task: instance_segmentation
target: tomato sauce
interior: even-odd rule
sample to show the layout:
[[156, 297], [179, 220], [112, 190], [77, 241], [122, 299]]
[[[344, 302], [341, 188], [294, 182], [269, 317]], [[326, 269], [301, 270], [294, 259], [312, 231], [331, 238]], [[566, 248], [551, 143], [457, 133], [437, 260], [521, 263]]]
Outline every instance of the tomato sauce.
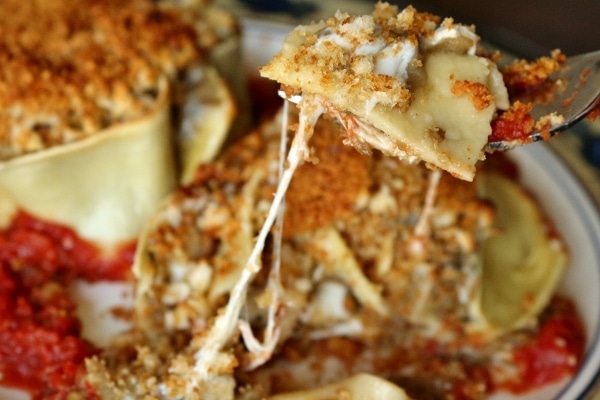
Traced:
[[[503, 392], [522, 394], [567, 379], [575, 374], [581, 365], [584, 355], [586, 338], [581, 320], [572, 301], [564, 297], [555, 295], [541, 317], [539, 326], [525, 342], [511, 351], [512, 363], [517, 371], [507, 379], [504, 373], [495, 377], [495, 369], [485, 362], [463, 360], [457, 365], [457, 359], [436, 355], [435, 344], [432, 344], [432, 351], [430, 355], [421, 351], [421, 357], [426, 360], [424, 371], [417, 372], [417, 379], [406, 379], [400, 382], [408, 393], [415, 398], [420, 398], [427, 390], [436, 377], [442, 377], [443, 382], [434, 398], [449, 398], [455, 400], [470, 400], [483, 398], [496, 393]], [[422, 380], [419, 387], [419, 373], [424, 373], [428, 380]], [[427, 375], [432, 373], [433, 379]]]
[[92, 243], [81, 238], [71, 229], [37, 219], [20, 211], [7, 229], [0, 233], [0, 372], [2, 385], [22, 388], [30, 392], [34, 399], [64, 399], [74, 390], [81, 391], [86, 389], [75, 387], [79, 377], [84, 371], [83, 360], [99, 351], [92, 344], [81, 338], [81, 323], [76, 313], [77, 307], [67, 291], [68, 283], [77, 278], [89, 281], [130, 279], [135, 243], [128, 243], [110, 252], [99, 248]]
[[[3, 376], [2, 384], [26, 389], [36, 398], [64, 398], [76, 381], [78, 374], [83, 372], [83, 360], [94, 353], [93, 346], [80, 338], [81, 325], [76, 313], [76, 306], [60, 283], [51, 279], [45, 282], [29, 279], [30, 271], [26, 268], [14, 271], [4, 261], [1, 265], [0, 276], [0, 369]], [[37, 279], [43, 275], [35, 273]]]
[[524, 103], [516, 102], [510, 109], [499, 115], [499, 117], [492, 122], [492, 132], [488, 140], [490, 142], [505, 141], [509, 141], [517, 139], [524, 139], [533, 132], [535, 124], [535, 120], [529, 113], [532, 107], [530, 103]]
[[504, 388], [516, 393], [520, 393], [555, 382], [559, 381], [576, 373], [582, 361], [584, 354], [585, 335], [583, 326], [574, 305], [570, 300], [563, 297], [555, 297], [541, 318], [542, 322], [537, 335], [530, 341], [515, 350], [513, 354], [514, 360], [520, 371], [519, 379], [506, 384]]
[[459, 381], [454, 383], [451, 391], [453, 400], [466, 400], [474, 398], [471, 394], [474, 390], [472, 382], [485, 382], [486, 392], [491, 394], [503, 391], [515, 394], [522, 394], [568, 378], [574, 375], [581, 365], [584, 355], [586, 339], [582, 322], [572, 301], [562, 296], [554, 296], [542, 315], [537, 332], [522, 345], [513, 350], [512, 354], [513, 362], [519, 372], [510, 381], [494, 382], [493, 375], [484, 365], [464, 365], [465, 369], [468, 373], [468, 381]]
[[73, 278], [81, 278], [92, 282], [101, 280], [118, 281], [128, 280], [131, 276], [131, 266], [135, 250], [135, 242], [125, 243], [114, 249], [103, 249], [92, 243], [79, 237], [75, 231], [70, 228], [38, 219], [24, 212], [18, 212], [8, 229], [0, 234], [0, 259], [13, 263], [22, 263], [36, 266], [35, 270], [53, 271], [68, 275]]

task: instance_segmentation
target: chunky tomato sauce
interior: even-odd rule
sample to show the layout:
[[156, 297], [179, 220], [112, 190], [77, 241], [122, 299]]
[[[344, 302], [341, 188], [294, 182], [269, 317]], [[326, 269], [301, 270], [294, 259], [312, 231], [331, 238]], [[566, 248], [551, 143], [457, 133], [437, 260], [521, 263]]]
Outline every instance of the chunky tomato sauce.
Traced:
[[494, 380], [493, 375], [485, 366], [477, 365], [466, 367], [469, 378], [455, 383], [452, 389], [452, 398], [456, 400], [466, 400], [480, 397], [472, 396], [474, 386], [473, 382], [480, 382], [487, 388], [486, 393], [506, 392], [520, 394], [566, 379], [574, 375], [580, 366], [584, 355], [585, 341], [583, 326], [574, 306], [570, 300], [560, 296], [555, 296], [542, 316], [539, 328], [536, 335], [531, 338], [512, 352], [513, 364], [516, 368], [511, 377], [500, 382]]
[[0, 234], [0, 259], [13, 263], [21, 263], [36, 266], [35, 270], [46, 270], [68, 275], [72, 278], [80, 278], [90, 281], [108, 280], [113, 281], [122, 281], [130, 278], [132, 261], [135, 250], [135, 242], [124, 244], [115, 249], [105, 250], [81, 238], [70, 228], [37, 219], [24, 212], [19, 212], [5, 231]]
[[[574, 375], [580, 366], [583, 359], [585, 346], [585, 336], [583, 326], [573, 303], [569, 299], [559, 296], [555, 296], [541, 317], [539, 328], [534, 336], [512, 351], [513, 364], [516, 369], [509, 378], [504, 377], [502, 381], [495, 379], [490, 367], [483, 364], [470, 364], [466, 362], [462, 367], [465, 375], [448, 384], [449, 398], [456, 400], [468, 400], [481, 398], [483, 387], [486, 396], [494, 393], [505, 392], [520, 394], [531, 391], [549, 384], [559, 382]], [[440, 368], [449, 368], [443, 364]]]
[[538, 334], [532, 340], [516, 350], [513, 355], [516, 363], [520, 370], [519, 379], [506, 385], [506, 389], [512, 392], [519, 393], [551, 383], [559, 381], [574, 374], [580, 366], [584, 353], [585, 336], [583, 326], [574, 306], [570, 300], [556, 296], [542, 317], [542, 322]]
[[31, 267], [15, 268], [3, 261], [0, 270], [0, 371], [3, 376], [2, 385], [26, 388], [36, 398], [64, 398], [76, 381], [78, 374], [83, 372], [83, 360], [94, 352], [93, 346], [80, 338], [81, 325], [76, 313], [76, 307], [60, 281], [37, 271], [32, 271]]
[[86, 389], [76, 387], [77, 377], [84, 372], [83, 360], [97, 351], [92, 344], [81, 338], [81, 323], [76, 313], [76, 305], [67, 292], [68, 283], [76, 278], [92, 281], [105, 280], [122, 280], [129, 279], [135, 244], [127, 244], [109, 253], [82, 239], [71, 229], [39, 220], [20, 211], [5, 231], [0, 232], [0, 373], [2, 385], [25, 388], [36, 399], [63, 399], [75, 389], [80, 393]]
[[[485, 398], [494, 393], [505, 392], [520, 394], [537, 389], [549, 384], [559, 382], [574, 375], [580, 366], [584, 356], [585, 344], [585, 336], [583, 326], [575, 307], [569, 299], [556, 295], [550, 303], [541, 317], [537, 331], [521, 345], [515, 348], [509, 356], [512, 357], [511, 373], [509, 378], [503, 373], [497, 376], [494, 367], [485, 362], [462, 360], [459, 367], [456, 358], [440, 356], [444, 349], [433, 340], [429, 345], [431, 351], [419, 351], [421, 360], [423, 360], [419, 374], [427, 376], [427, 380], [406, 378], [398, 382], [417, 400], [430, 390], [434, 394], [427, 398], [447, 398], [455, 400], [469, 400]], [[443, 377], [436, 392], [431, 389], [432, 384], [437, 377]]]
[[[532, 103], [546, 104], [554, 100], [556, 91], [560, 89], [556, 81], [550, 78], [552, 74], [560, 69], [566, 60], [566, 56], [559, 51], [553, 51], [550, 57], [543, 57], [532, 61], [518, 60], [502, 68], [501, 71], [512, 105], [507, 111], [500, 113], [497, 119], [492, 122], [492, 133], [489, 138], [489, 142], [508, 141], [518, 140], [524, 143], [530, 142], [529, 136], [534, 130], [536, 121], [530, 114]], [[542, 139], [546, 140], [551, 136], [547, 126], [542, 125], [537, 127]]]
[[509, 141], [517, 139], [524, 139], [534, 131], [535, 121], [529, 113], [532, 107], [530, 103], [524, 103], [516, 102], [510, 109], [499, 115], [499, 117], [492, 122], [492, 132], [488, 140], [490, 142], [505, 141]]

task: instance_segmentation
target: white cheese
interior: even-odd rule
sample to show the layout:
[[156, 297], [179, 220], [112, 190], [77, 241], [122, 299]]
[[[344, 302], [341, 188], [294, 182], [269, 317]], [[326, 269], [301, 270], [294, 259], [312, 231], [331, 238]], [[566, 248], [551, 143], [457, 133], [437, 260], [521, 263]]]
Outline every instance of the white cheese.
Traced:
[[[220, 375], [221, 370], [220, 365], [230, 365], [230, 355], [223, 350], [239, 323], [240, 312], [246, 301], [247, 290], [254, 277], [261, 269], [260, 259], [265, 245], [266, 240], [277, 217], [279, 208], [286, 193], [294, 173], [303, 160], [308, 159], [310, 152], [308, 141], [313, 133], [313, 128], [323, 111], [322, 107], [317, 103], [306, 98], [302, 101], [309, 101], [307, 106], [301, 108], [298, 127], [286, 159], [285, 168], [282, 175], [269, 211], [257, 237], [254, 247], [235, 285], [231, 291], [228, 303], [218, 315], [200, 349], [195, 355], [196, 362], [193, 369], [195, 374], [202, 381], [209, 381]], [[192, 381], [188, 383], [193, 387], [201, 383]]]

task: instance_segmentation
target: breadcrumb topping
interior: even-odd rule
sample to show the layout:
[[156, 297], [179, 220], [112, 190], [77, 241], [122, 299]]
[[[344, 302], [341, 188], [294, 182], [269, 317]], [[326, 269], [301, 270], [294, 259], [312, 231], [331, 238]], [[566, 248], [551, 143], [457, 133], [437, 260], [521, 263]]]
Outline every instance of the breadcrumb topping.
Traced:
[[544, 84], [549, 83], [549, 76], [554, 72], [558, 71], [566, 60], [566, 56], [558, 50], [554, 50], [549, 57], [541, 57], [533, 61], [519, 59], [504, 67], [501, 70], [504, 80], [512, 95], [516, 92], [533, 90]]
[[457, 80], [453, 85], [451, 89], [452, 93], [456, 95], [462, 95], [467, 94], [477, 110], [482, 110], [488, 107], [493, 103], [494, 97], [486, 86], [480, 83], [463, 80]]
[[155, 2], [147, 0], [117, 1], [8, 0], [0, 2], [0, 64], [0, 159], [5, 159], [84, 138], [114, 124], [133, 120], [141, 117], [155, 106], [159, 93], [165, 90], [164, 80], [175, 78], [179, 72], [202, 58], [194, 27], [184, 22], [174, 7], [161, 7]]

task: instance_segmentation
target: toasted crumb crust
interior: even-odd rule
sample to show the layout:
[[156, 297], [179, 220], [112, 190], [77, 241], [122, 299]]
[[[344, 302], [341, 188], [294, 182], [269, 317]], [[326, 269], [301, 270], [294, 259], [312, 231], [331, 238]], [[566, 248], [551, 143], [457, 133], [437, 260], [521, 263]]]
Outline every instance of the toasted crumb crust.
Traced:
[[566, 61], [566, 56], [558, 50], [554, 50], [548, 57], [541, 57], [533, 61], [521, 60], [523, 59], [516, 60], [507, 66], [501, 69], [505, 83], [512, 93], [526, 90], [531, 90], [542, 84], [547, 84], [550, 75], [560, 69], [561, 65]]
[[[302, 85], [294, 85], [294, 90], [298, 90], [298, 86], [306, 86], [316, 93], [323, 94], [319, 91], [339, 91], [341, 97], [364, 102], [371, 98], [374, 93], [385, 93], [385, 98], [379, 100], [389, 106], [404, 110], [409, 106], [411, 98], [411, 91], [404, 83], [392, 76], [374, 72], [374, 59], [370, 56], [352, 54], [353, 50], [362, 44], [372, 42], [374, 26], [380, 26], [377, 36], [383, 39], [387, 45], [403, 39], [415, 44], [420, 37], [431, 35], [433, 27], [439, 24], [440, 18], [430, 13], [420, 12], [410, 6], [399, 15], [398, 7], [382, 2], [376, 4], [372, 17], [372, 23], [367, 21], [359, 21], [359, 29], [354, 30], [359, 17], [343, 13], [338, 13], [322, 23], [310, 27], [314, 31], [294, 30], [287, 41], [286, 46], [298, 45], [293, 61], [288, 63], [283, 55], [277, 55], [270, 64], [260, 69], [263, 75], [276, 80], [278, 76], [284, 76], [310, 66], [311, 71], [320, 71], [314, 78], [306, 78]], [[326, 43], [322, 46], [314, 46], [321, 30], [329, 29], [344, 36], [349, 41], [347, 50], [344, 46], [337, 46]]]
[[492, 104], [494, 100], [494, 96], [490, 92], [486, 86], [480, 83], [463, 80], [459, 80], [455, 82], [452, 88], [452, 93], [458, 96], [465, 94], [469, 95], [472, 103], [477, 110], [482, 110], [488, 107]]
[[70, 1], [54, 0], [3, 0], [0, 4], [0, 64], [0, 160], [83, 138], [113, 124], [137, 119], [154, 107], [162, 79], [173, 77], [203, 57], [193, 26], [183, 22], [175, 7], [161, 7], [149, 0], [133, 0], [125, 2], [114, 0], [99, 1], [91, 0]]

